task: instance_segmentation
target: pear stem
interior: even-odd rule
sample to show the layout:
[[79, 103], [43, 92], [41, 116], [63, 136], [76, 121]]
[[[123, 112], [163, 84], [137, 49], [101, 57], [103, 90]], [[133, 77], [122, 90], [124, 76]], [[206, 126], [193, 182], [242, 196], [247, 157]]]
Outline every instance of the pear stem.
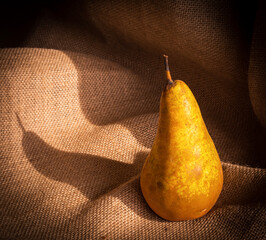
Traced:
[[164, 58], [165, 70], [167, 80], [171, 83], [173, 83], [173, 81], [170, 73], [168, 60], [168, 56], [167, 55], [163, 55]]

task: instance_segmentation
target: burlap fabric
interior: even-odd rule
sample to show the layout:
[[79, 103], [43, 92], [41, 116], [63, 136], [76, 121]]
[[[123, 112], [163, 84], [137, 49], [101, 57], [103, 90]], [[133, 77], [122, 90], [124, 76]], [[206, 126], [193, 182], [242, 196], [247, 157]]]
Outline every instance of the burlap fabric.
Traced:
[[[149, 1], [144, 1], [71, 1], [37, 5], [32, 8], [16, 9], [14, 17], [17, 21], [3, 23], [11, 26], [2, 30], [0, 57], [1, 110], [0, 215], [0, 239], [266, 239], [265, 187], [266, 127], [266, 60], [265, 1], [245, 3], [237, 1]], [[183, 79], [192, 90], [200, 106], [207, 127], [217, 147], [224, 169], [224, 188], [214, 209], [204, 217], [191, 221], [170, 222], [162, 219], [152, 212], [142, 197], [139, 184], [139, 174], [146, 157], [151, 148], [157, 126], [160, 94], [165, 83], [162, 53], [168, 54], [173, 79]]]

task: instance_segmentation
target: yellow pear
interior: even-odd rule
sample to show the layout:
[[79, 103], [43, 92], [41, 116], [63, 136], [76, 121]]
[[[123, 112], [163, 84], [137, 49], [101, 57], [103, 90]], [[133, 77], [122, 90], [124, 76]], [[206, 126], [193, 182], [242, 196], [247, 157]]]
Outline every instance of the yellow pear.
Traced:
[[204, 215], [213, 207], [219, 196], [223, 185], [223, 175], [221, 163], [218, 153], [205, 125], [197, 102], [193, 94], [187, 85], [181, 80], [172, 80], [169, 70], [168, 61], [168, 56], [165, 56], [166, 75], [168, 81], [160, 99], [160, 107], [159, 120], [157, 132], [152, 148], [145, 162], [141, 173], [140, 182], [143, 195], [150, 208], [157, 214], [165, 219], [173, 221], [193, 219], [198, 218]]

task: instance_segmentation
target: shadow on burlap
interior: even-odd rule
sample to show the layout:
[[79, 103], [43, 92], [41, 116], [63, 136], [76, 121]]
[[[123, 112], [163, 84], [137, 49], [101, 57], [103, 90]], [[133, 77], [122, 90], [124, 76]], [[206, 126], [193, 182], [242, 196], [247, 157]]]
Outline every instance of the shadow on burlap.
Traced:
[[[19, 40], [4, 41], [0, 51], [1, 101], [0, 226], [0, 236], [4, 239], [145, 239], [149, 238], [176, 239], [265, 239], [265, 162], [266, 151], [265, 114], [265, 49], [265, 31], [263, 27], [263, 3], [241, 6], [235, 1], [225, 4], [216, 2], [196, 3], [180, 1], [175, 3], [165, 1], [158, 3], [151, 1], [125, 3], [116, 1], [111, 4], [106, 1], [68, 1], [64, 6], [59, 3], [38, 7], [38, 17], [26, 23], [30, 25]], [[172, 75], [176, 79], [182, 79], [189, 85], [199, 103], [204, 120], [216, 146], [223, 164], [224, 176], [224, 188], [214, 208], [206, 216], [192, 221], [174, 222], [165, 221], [152, 212], [142, 197], [139, 184], [139, 174], [145, 159], [152, 145], [157, 126], [160, 94], [165, 83], [161, 54], [168, 53]]]

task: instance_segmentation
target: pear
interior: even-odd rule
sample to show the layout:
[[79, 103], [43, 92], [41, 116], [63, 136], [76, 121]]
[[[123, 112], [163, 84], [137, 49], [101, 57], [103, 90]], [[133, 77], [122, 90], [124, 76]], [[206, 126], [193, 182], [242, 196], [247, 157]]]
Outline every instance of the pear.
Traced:
[[179, 80], [173, 81], [170, 74], [168, 62], [168, 57], [164, 55], [165, 59], [166, 75], [168, 80], [165, 88], [162, 93], [160, 101], [160, 109], [158, 127], [156, 135], [151, 151], [146, 159], [141, 172], [140, 180], [141, 190], [146, 201], [152, 210], [161, 217], [167, 220], [174, 221], [186, 220], [199, 218], [209, 212], [217, 200], [221, 192], [223, 184], [223, 175], [221, 163], [218, 153], [205, 125], [197, 102], [193, 94], [187, 85], [183, 81]]

